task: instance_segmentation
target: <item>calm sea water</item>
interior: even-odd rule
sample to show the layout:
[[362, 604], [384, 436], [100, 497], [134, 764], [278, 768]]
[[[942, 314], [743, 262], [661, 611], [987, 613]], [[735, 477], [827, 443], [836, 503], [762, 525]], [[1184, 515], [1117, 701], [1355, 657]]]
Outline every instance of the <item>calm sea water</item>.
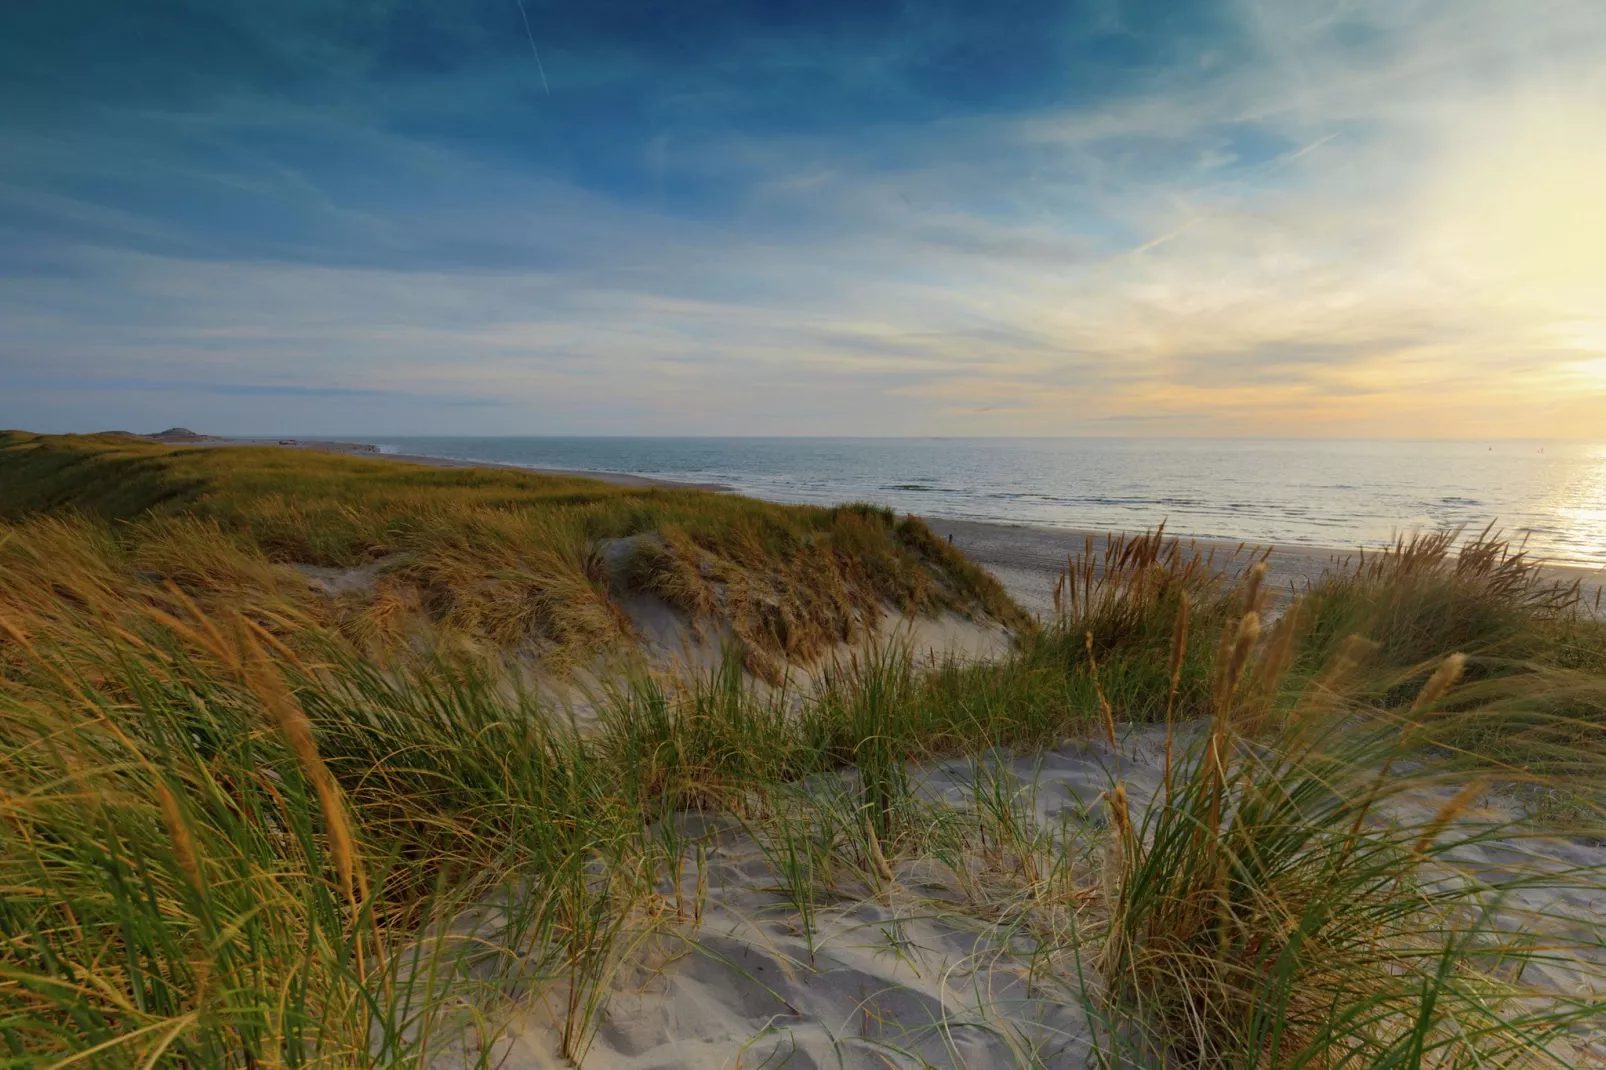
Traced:
[[408, 438], [384, 440], [387, 451], [543, 467], [632, 473], [669, 479], [724, 483], [745, 494], [782, 502], [829, 504], [866, 500], [923, 515], [1096, 530], [1142, 529], [1165, 521], [1174, 535], [1346, 548], [1389, 541], [1396, 532], [1496, 523], [1509, 534], [1526, 535], [1534, 552], [1556, 563], [1606, 566], [1606, 442], [1277, 440], [704, 438]]

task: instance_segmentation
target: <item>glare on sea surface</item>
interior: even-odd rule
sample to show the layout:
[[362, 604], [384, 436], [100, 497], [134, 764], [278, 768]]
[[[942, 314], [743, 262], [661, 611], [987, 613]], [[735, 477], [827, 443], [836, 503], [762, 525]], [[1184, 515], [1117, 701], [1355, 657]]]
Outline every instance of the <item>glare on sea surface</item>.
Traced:
[[1577, 563], [1606, 567], [1606, 441], [1583, 447], [1587, 452], [1586, 468], [1565, 499], [1555, 503], [1555, 514], [1575, 549], [1570, 555]]

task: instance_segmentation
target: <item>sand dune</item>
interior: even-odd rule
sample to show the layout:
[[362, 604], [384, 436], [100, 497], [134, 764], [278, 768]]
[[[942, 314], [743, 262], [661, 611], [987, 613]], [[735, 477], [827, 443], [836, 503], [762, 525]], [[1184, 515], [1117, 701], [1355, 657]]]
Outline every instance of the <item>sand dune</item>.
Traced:
[[[1085, 961], [1080, 984], [1041, 970], [1029, 935], [974, 903], [971, 890], [990, 877], [980, 870], [959, 872], [928, 857], [899, 864], [885, 887], [851, 895], [851, 878], [839, 902], [820, 904], [810, 933], [780, 884], [773, 859], [739, 820], [678, 814], [678, 831], [705, 847], [706, 872], [682, 871], [681, 903], [703, 899], [700, 920], [682, 919], [643, 943], [614, 979], [583, 1064], [601, 1070], [671, 1070], [683, 1067], [927, 1068], [1080, 1067], [1095, 1065], [1101, 1025], [1096, 978]], [[993, 753], [911, 768], [911, 784], [917, 799], [957, 813], [976, 808], [979, 784], [1002, 783], [1036, 828], [1085, 860], [1080, 879], [1094, 884], [1106, 820], [1103, 797], [1119, 773], [1137, 814], [1151, 804], [1160, 787], [1165, 732], [1154, 726], [1123, 727], [1119, 753], [1102, 741], [1074, 742], [1032, 756]], [[1590, 896], [1531, 883], [1502, 896], [1501, 882], [1540, 869], [1606, 873], [1606, 843], [1491, 839], [1458, 850], [1456, 872], [1443, 872], [1442, 880], [1477, 880], [1490, 885], [1489, 901], [1506, 925], [1521, 927], [1540, 917], [1582, 933], [1606, 924], [1606, 884]], [[555, 1070], [566, 1065], [559, 1048], [567, 989], [560, 983], [521, 998], [488, 1028], [494, 1063], [505, 1070]], [[1605, 948], [1591, 959], [1530, 965], [1523, 981], [1554, 992], [1606, 994]], [[1579, 1066], [1606, 1057], [1606, 1025], [1585, 1022], [1570, 1039]], [[1517, 802], [1492, 795], [1461, 823], [1499, 824], [1516, 816]], [[484, 1033], [477, 1026], [433, 1060], [443, 1070], [479, 1048]], [[495, 942], [500, 913], [491, 910], [458, 935]], [[1445, 800], [1425, 791], [1418, 804], [1430, 814]], [[667, 909], [675, 890], [666, 880], [660, 887]], [[851, 774], [836, 778], [845, 791], [855, 789]], [[1391, 817], [1413, 820], [1412, 803]]]

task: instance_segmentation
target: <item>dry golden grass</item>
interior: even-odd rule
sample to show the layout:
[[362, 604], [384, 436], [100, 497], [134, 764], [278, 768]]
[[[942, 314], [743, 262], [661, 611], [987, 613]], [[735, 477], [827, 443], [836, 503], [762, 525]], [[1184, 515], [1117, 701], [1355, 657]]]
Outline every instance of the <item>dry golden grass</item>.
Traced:
[[[826, 509], [781, 506], [705, 491], [629, 488], [587, 480], [498, 470], [438, 469], [365, 458], [280, 449], [163, 447], [123, 438], [0, 434], [0, 507], [8, 564], [31, 577], [2, 599], [14, 619], [45, 609], [35, 596], [68, 574], [132, 605], [163, 604], [169, 582], [208, 610], [240, 611], [284, 637], [308, 620], [377, 647], [427, 646], [536, 657], [551, 665], [568, 666], [630, 643], [633, 628], [620, 600], [633, 591], [656, 594], [700, 625], [724, 626], [741, 641], [750, 669], [775, 680], [789, 662], [808, 662], [840, 642], [858, 637], [882, 612], [931, 613], [947, 610], [1028, 628], [1029, 622], [993, 579], [935, 537], [920, 522], [866, 507]], [[609, 569], [605, 547], [624, 539], [632, 549], [625, 569]]]

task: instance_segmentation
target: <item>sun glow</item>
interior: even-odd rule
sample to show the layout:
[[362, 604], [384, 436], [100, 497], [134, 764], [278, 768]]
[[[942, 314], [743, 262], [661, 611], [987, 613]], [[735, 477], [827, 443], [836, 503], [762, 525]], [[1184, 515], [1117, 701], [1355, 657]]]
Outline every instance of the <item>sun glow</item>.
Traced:
[[1584, 382], [1586, 387], [1606, 391], [1606, 355], [1600, 358], [1581, 362], [1574, 367]]
[[1507, 300], [1544, 308], [1588, 328], [1580, 333], [1606, 340], [1606, 200], [1606, 100], [1587, 104], [1543, 96], [1480, 118], [1474, 128], [1461, 131], [1429, 193], [1430, 239], [1439, 252], [1448, 256], [1463, 279], [1488, 284]]

